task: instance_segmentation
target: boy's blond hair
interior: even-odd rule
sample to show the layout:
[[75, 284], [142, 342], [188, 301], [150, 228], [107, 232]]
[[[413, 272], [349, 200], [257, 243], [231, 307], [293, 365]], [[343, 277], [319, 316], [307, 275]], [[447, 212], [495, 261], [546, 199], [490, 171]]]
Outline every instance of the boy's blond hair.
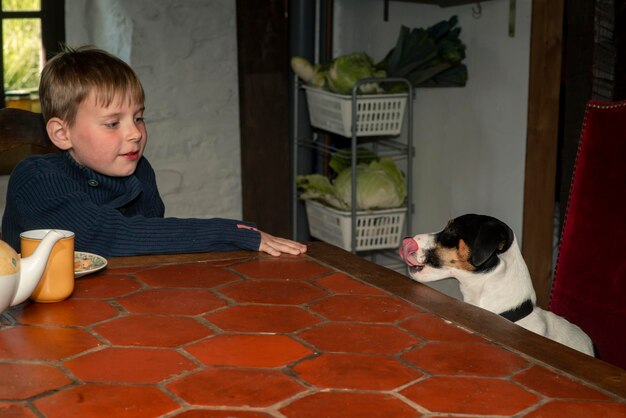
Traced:
[[75, 49], [65, 47], [63, 51], [55, 56], [44, 66], [39, 87], [39, 93], [42, 113], [46, 122], [53, 117], [57, 117], [67, 122], [70, 126], [74, 124], [79, 105], [88, 97], [90, 93], [94, 92], [97, 105], [107, 107], [115, 100], [122, 100], [127, 99], [133, 102], [143, 104], [145, 97], [142, 85], [136, 74], [129, 65], [117, 57], [103, 50], [90, 46], [85, 46]]

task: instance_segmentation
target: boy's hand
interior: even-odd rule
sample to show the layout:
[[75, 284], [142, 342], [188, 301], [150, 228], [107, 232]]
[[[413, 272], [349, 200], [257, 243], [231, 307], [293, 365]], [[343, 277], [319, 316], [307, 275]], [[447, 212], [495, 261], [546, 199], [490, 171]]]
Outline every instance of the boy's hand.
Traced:
[[294, 255], [304, 254], [307, 250], [307, 246], [297, 242], [282, 238], [275, 237], [269, 234], [259, 231], [261, 235], [261, 242], [259, 247], [259, 251], [264, 252], [273, 256], [279, 256], [283, 253]]

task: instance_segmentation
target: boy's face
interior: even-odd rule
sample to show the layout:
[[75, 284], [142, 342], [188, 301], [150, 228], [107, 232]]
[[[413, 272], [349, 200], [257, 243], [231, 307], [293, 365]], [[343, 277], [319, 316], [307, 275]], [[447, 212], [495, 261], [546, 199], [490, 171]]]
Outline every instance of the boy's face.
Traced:
[[99, 173], [115, 177], [127, 176], [133, 174], [142, 155], [147, 141], [147, 133], [143, 117], [144, 108], [143, 103], [133, 103], [129, 100], [116, 97], [108, 107], [97, 103], [95, 94], [91, 93], [79, 106], [73, 126], [68, 127], [67, 133], [71, 146], [68, 150], [74, 159], [79, 163]]

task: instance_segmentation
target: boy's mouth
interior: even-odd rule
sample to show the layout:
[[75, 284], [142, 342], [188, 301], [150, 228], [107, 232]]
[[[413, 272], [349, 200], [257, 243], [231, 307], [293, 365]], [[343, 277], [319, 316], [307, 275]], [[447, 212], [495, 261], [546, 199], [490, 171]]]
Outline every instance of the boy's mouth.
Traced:
[[129, 160], [133, 161], [138, 159], [139, 157], [139, 151], [132, 151], [134, 152], [130, 152], [123, 154], [121, 154], [121, 156]]

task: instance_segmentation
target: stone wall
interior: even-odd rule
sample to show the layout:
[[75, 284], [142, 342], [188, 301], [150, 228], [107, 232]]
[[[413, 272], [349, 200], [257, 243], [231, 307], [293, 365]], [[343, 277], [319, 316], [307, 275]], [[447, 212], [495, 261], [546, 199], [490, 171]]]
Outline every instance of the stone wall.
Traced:
[[241, 195], [236, 26], [235, 2], [230, 0], [66, 0], [66, 23], [68, 45], [94, 44], [121, 57], [137, 71], [146, 92], [146, 120], [149, 136], [146, 156], [155, 168], [160, 191], [166, 204], [166, 216], [187, 217], [241, 217]]

